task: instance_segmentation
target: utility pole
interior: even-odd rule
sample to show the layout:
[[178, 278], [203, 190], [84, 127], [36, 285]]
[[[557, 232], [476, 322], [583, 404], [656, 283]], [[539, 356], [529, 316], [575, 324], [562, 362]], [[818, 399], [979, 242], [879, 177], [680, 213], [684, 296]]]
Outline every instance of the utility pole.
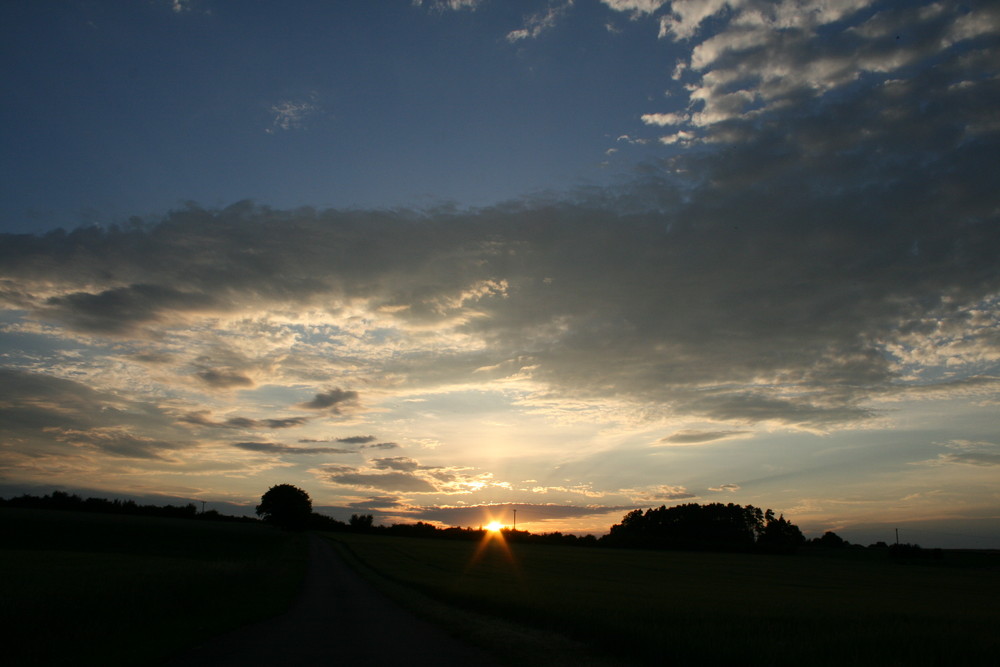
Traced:
[[205, 512], [205, 509], [206, 501], [203, 500], [201, 501], [202, 505], [202, 514], [206, 513]]
[[513, 516], [514, 514], [513, 523], [513, 531], [516, 531], [516, 514], [517, 510], [515, 509], [513, 509]]
[[899, 541], [898, 528], [896, 528], [895, 531], [895, 538], [896, 536], [895, 542], [897, 546], [899, 545]]

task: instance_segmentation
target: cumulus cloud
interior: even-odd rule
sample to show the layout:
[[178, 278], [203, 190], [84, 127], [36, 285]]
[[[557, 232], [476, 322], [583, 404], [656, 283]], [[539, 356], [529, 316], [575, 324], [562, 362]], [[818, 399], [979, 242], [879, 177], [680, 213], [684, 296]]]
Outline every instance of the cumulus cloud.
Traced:
[[357, 392], [338, 388], [334, 388], [325, 392], [317, 393], [311, 400], [299, 405], [301, 408], [313, 410], [328, 410], [336, 414], [340, 412], [341, 408], [356, 403], [358, 396]]
[[[687, 112], [651, 113], [642, 117], [645, 124], [689, 125], [703, 142], [726, 142], [736, 139], [726, 124], [735, 121], [759, 121], [766, 112], [795, 109], [801, 115], [804, 104], [818, 105], [836, 103], [840, 94], [853, 94], [850, 88], [868, 87], [877, 81], [909, 80], [915, 69], [941, 58], [960, 58], [979, 41], [985, 44], [1000, 35], [998, 12], [986, 2], [963, 6], [938, 3], [898, 4], [866, 0], [831, 3], [821, 1], [706, 0], [671, 4], [669, 12], [660, 16], [661, 37], [691, 44], [690, 57], [681, 60], [673, 77], [685, 82], [689, 102]], [[714, 29], [702, 36], [699, 29], [711, 18]], [[669, 143], [679, 143], [676, 134]]]
[[694, 499], [698, 497], [697, 495], [688, 491], [685, 487], [676, 485], [659, 485], [637, 489], [630, 489], [622, 491], [627, 495], [636, 503], [646, 505], [662, 504], [680, 500]]
[[637, 15], [652, 14], [656, 12], [662, 7], [670, 2], [670, 0], [602, 0], [603, 4], [616, 11], [627, 12]]

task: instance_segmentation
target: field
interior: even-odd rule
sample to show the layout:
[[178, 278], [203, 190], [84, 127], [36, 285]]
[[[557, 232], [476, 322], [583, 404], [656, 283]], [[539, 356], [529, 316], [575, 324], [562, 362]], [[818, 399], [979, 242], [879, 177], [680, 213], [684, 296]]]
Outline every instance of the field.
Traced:
[[496, 541], [478, 553], [474, 543], [338, 534], [329, 536], [360, 570], [404, 603], [519, 664], [785, 664], [994, 665], [1000, 650], [1000, 572], [996, 555], [947, 553], [942, 562], [893, 563], [884, 552], [863, 551], [789, 556], [635, 551], [513, 544], [509, 552]]
[[155, 665], [186, 646], [242, 624], [283, 611], [297, 591], [305, 563], [302, 536], [290, 536], [262, 525], [0, 508], [0, 569], [3, 573], [0, 622], [8, 638], [4, 643], [3, 662], [7, 665]]
[[[485, 648], [510, 665], [783, 664], [994, 665], [999, 651], [1000, 565], [997, 554], [947, 552], [942, 561], [892, 562], [884, 552], [850, 550], [789, 556], [635, 551], [541, 545], [486, 543], [334, 533], [325, 535], [363, 575], [406, 606]], [[4, 665], [155, 665], [196, 642], [286, 608], [300, 583], [304, 564], [303, 538], [258, 525], [0, 508], [0, 566], [4, 575], [0, 608], [0, 622], [5, 629]]]

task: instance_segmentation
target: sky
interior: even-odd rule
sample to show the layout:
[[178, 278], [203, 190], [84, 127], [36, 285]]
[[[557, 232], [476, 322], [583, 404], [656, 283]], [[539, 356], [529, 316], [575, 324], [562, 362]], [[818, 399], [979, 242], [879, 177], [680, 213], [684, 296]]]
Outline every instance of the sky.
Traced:
[[493, 518], [530, 531], [604, 534], [631, 509], [723, 501], [773, 508], [814, 537], [830, 529], [852, 542], [907, 541], [930, 547], [1000, 547], [1000, 6], [992, 2], [838, 0], [423, 0], [252, 2], [185, 0], [9, 2], [0, 11], [0, 495], [76, 491], [88, 495], [202, 503], [225, 512], [251, 511], [267, 487], [286, 482], [307, 490], [318, 510], [339, 519], [371, 513], [376, 522], [479, 526]]

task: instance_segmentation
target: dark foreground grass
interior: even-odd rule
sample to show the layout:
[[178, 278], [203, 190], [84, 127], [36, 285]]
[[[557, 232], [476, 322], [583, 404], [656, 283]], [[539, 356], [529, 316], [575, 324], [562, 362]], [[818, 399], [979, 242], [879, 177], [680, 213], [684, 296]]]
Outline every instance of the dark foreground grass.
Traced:
[[306, 565], [303, 538], [260, 525], [0, 508], [0, 569], [4, 581], [0, 604], [0, 625], [6, 632], [2, 661], [6, 665], [157, 665], [188, 646], [230, 629], [284, 611], [297, 591]]
[[[893, 563], [885, 553], [860, 552], [838, 557], [803, 554], [792, 556], [637, 551], [512, 544], [510, 554], [495, 543], [476, 556], [477, 544], [363, 535], [334, 535], [342, 551], [389, 584], [389, 588], [415, 608], [434, 609], [437, 620], [451, 624], [518, 664], [553, 664], [553, 655], [538, 652], [540, 644], [528, 635], [565, 638], [562, 664], [578, 664], [582, 655], [610, 664], [766, 664], [993, 665], [1000, 654], [1000, 604], [1000, 574], [995, 557], [960, 563], [957, 556], [937, 564]], [[491, 634], [482, 630], [486, 617], [509, 629]], [[466, 611], [449, 616], [441, 607]], [[517, 629], [531, 628], [526, 636]]]

